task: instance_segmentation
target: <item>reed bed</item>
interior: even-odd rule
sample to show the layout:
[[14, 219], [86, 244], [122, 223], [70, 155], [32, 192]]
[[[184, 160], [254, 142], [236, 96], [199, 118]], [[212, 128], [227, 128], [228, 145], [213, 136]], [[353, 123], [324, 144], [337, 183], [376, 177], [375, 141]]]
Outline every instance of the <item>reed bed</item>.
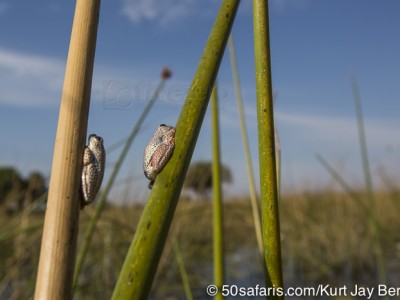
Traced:
[[[285, 283], [297, 286], [306, 286], [322, 283], [375, 285], [377, 275], [373, 259], [373, 242], [365, 217], [365, 213], [355, 201], [348, 194], [336, 191], [333, 187], [319, 192], [301, 192], [282, 196], [280, 207], [281, 211], [282, 258]], [[151, 299], [164, 299], [168, 296], [174, 299], [182, 299], [186, 298], [178, 265], [173, 250], [173, 244], [177, 239], [194, 299], [205, 299], [204, 288], [213, 281], [212, 203], [208, 201], [186, 201], [182, 198], [178, 205], [171, 229], [172, 234], [179, 228], [179, 235], [169, 234], [166, 244], [150, 295]], [[93, 237], [91, 249], [86, 260], [86, 266], [80, 277], [78, 287], [75, 292], [74, 299], [108, 299], [111, 295], [140, 216], [143, 210], [142, 206], [122, 207], [107, 206]], [[224, 238], [226, 274], [226, 284], [245, 282], [250, 285], [258, 284], [263, 277], [263, 270], [257, 257], [257, 244], [249, 199], [228, 199], [224, 203]], [[15, 235], [0, 241], [0, 264], [5, 267], [0, 271], [0, 298], [10, 299], [20, 293], [21, 299], [28, 299], [33, 292], [40, 245], [41, 229], [31, 230], [25, 243], [26, 257], [14, 257]], [[400, 278], [398, 243], [400, 239], [400, 206], [397, 200], [399, 190], [375, 191], [376, 216], [381, 228], [381, 239], [386, 271], [390, 282]], [[81, 214], [81, 226], [87, 225], [95, 209], [88, 207], [87, 213]], [[29, 223], [34, 224], [43, 218], [42, 214], [35, 213], [30, 218]], [[0, 224], [3, 228], [13, 217], [2, 214]], [[354, 190], [362, 202], [367, 205], [363, 190]], [[13, 270], [20, 267], [22, 262], [23, 272], [16, 276]], [[196, 226], [191, 225], [196, 219]]]

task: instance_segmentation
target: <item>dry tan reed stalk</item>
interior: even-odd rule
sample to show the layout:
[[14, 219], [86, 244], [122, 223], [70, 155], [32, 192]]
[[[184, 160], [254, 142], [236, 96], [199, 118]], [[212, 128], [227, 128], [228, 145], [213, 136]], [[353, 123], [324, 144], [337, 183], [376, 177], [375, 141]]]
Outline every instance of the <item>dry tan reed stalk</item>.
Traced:
[[56, 137], [46, 213], [42, 241], [35, 295], [35, 299], [70, 299], [72, 295], [71, 291], [77, 240], [80, 204], [79, 193], [81, 181], [82, 157], [87, 127], [95, 49], [100, 5], [100, 0], [77, 0], [66, 69]]

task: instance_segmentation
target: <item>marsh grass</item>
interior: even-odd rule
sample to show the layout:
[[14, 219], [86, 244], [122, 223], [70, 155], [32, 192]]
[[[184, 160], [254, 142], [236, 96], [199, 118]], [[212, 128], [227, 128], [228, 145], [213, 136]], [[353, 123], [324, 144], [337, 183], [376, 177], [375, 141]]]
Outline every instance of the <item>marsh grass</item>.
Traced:
[[[365, 214], [360, 207], [349, 195], [328, 189], [320, 192], [308, 192], [283, 196], [281, 200], [281, 222], [283, 263], [285, 283], [298, 286], [323, 283], [340, 284], [358, 284], [373, 285], [377, 283], [377, 274], [371, 257], [373, 253], [373, 240], [365, 218]], [[184, 299], [185, 293], [173, 250], [173, 241], [178, 240], [181, 254], [192, 290], [194, 299], [204, 299], [204, 287], [212, 282], [212, 203], [204, 201], [188, 202], [181, 198], [166, 244], [150, 295], [151, 299]], [[142, 210], [141, 206], [131, 207], [119, 207], [107, 206], [94, 234], [93, 239], [74, 299], [108, 299], [111, 294]], [[255, 274], [263, 275], [263, 271], [259, 263], [251, 206], [248, 199], [237, 199], [224, 203], [224, 224], [227, 283], [237, 283], [246, 280], [246, 284], [257, 284]], [[25, 256], [16, 257], [14, 253], [16, 235], [0, 242], [0, 263], [3, 267], [0, 271], [0, 299], [10, 299], [19, 295], [21, 299], [29, 299], [33, 292], [34, 283], [42, 230], [38, 229], [29, 233], [25, 242]], [[400, 207], [395, 196], [399, 190], [375, 191], [375, 204], [377, 220], [380, 224], [382, 248], [385, 259], [389, 283], [399, 282], [400, 274], [398, 260], [398, 243], [400, 239]], [[244, 259], [240, 254], [243, 249], [254, 254], [250, 260], [243, 262], [248, 266], [244, 269], [235, 268], [238, 259]], [[81, 214], [80, 222], [86, 226], [95, 210], [89, 207]], [[3, 214], [0, 219], [1, 229], [15, 218]], [[43, 214], [32, 214], [29, 220], [31, 225], [43, 219]], [[362, 190], [355, 192], [363, 202], [368, 203]], [[82, 241], [84, 236], [80, 235], [78, 242]], [[192, 226], [195, 219], [197, 226]]]
[[[360, 151], [360, 155], [362, 162], [363, 172], [365, 184], [365, 192], [362, 194], [357, 193], [352, 189], [335, 169], [319, 154], [316, 155], [316, 158], [329, 173], [332, 177], [342, 188], [357, 206], [358, 204], [365, 216], [365, 222], [368, 223], [368, 232], [372, 241], [373, 254], [371, 258], [374, 267], [377, 271], [379, 283], [387, 285], [386, 273], [382, 245], [381, 234], [383, 229], [380, 224], [377, 218], [375, 195], [373, 191], [373, 186], [369, 163], [368, 152], [365, 132], [362, 109], [360, 93], [355, 76], [352, 81], [353, 95], [354, 99], [358, 132]], [[362, 201], [363, 197], [367, 199], [367, 201]], [[386, 295], [385, 299], [389, 299]]]
[[[289, 222], [282, 221], [283, 245], [285, 252], [285, 259], [292, 255], [302, 271], [302, 276], [306, 278], [311, 282], [335, 279], [345, 280], [349, 283], [362, 283], [375, 284], [379, 282], [374, 262], [371, 258], [374, 254], [374, 237], [369, 228], [368, 221], [365, 217], [365, 213], [351, 197], [346, 194], [325, 191], [319, 194], [305, 194], [300, 197], [293, 197], [286, 199], [282, 206], [282, 215], [292, 221]], [[377, 193], [375, 201], [377, 220], [385, 234], [381, 237], [385, 257], [392, 257], [399, 234], [396, 231], [400, 223], [396, 218], [399, 212], [396, 200], [386, 193]], [[357, 191], [360, 200], [366, 205], [368, 200], [364, 197], [364, 191]]]

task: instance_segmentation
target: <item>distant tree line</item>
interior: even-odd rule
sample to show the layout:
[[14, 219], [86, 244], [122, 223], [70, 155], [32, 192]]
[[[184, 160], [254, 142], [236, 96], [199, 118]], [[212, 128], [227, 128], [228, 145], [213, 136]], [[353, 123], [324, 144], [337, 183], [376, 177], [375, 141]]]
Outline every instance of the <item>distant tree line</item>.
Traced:
[[20, 210], [27, 206], [47, 192], [46, 179], [40, 172], [32, 172], [25, 180], [13, 167], [4, 167], [0, 169], [0, 206], [5, 208], [9, 211]]
[[[15, 168], [9, 167], [0, 167], [0, 207], [10, 212], [22, 210], [25, 206], [30, 204], [37, 199], [45, 194], [48, 190], [46, 183], [46, 179], [40, 172], [33, 172], [25, 179], [21, 176]], [[191, 190], [201, 197], [207, 199], [212, 187], [212, 162], [208, 161], [199, 161], [191, 164], [186, 175], [184, 186], [186, 189]], [[221, 179], [222, 183], [232, 183], [232, 177], [231, 170], [226, 165], [221, 165]]]

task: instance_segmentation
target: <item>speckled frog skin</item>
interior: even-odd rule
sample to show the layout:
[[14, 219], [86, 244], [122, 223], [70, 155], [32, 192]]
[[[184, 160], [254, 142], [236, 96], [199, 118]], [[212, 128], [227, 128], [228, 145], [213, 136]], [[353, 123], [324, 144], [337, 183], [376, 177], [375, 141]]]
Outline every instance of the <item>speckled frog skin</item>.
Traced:
[[81, 205], [82, 209], [84, 206], [93, 202], [100, 188], [103, 179], [105, 163], [106, 156], [104, 147], [103, 142], [103, 138], [94, 134], [91, 134], [88, 139], [88, 144], [84, 150], [83, 160], [82, 183], [82, 187], [83, 201]]
[[175, 138], [175, 128], [164, 124], [160, 124], [153, 137], [148, 144], [145, 149], [144, 153], [144, 157], [143, 168], [145, 176], [151, 181], [148, 186], [150, 190], [151, 189], [158, 174], [172, 156], [175, 145], [174, 136]]

